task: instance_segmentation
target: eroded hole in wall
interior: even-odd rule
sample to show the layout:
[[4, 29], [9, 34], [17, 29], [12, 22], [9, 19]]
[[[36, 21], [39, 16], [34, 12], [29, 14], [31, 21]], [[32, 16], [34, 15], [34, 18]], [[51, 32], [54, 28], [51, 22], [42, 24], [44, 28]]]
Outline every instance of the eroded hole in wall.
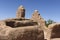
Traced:
[[6, 22], [6, 26], [14, 27], [14, 23], [16, 22], [12, 21], [8, 21], [10, 22]]
[[13, 28], [18, 27], [23, 27], [26, 26], [24, 27], [28, 26], [32, 26], [37, 25], [37, 22], [24, 22], [26, 23], [21, 22], [9, 21], [7, 21], [6, 24], [6, 26], [9, 26]]

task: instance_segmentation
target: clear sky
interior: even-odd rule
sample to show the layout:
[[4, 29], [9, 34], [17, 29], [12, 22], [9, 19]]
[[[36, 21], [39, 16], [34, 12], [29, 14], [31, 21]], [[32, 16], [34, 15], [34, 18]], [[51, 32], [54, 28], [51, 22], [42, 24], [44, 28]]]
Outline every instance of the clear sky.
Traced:
[[0, 20], [2, 20], [8, 18], [15, 18], [16, 16], [16, 11], [19, 6], [22, 5], [25, 7], [26, 11], [26, 18], [31, 18], [32, 14], [34, 11], [35, 10], [37, 9], [43, 18], [46, 20], [50, 19], [56, 21], [56, 22], [60, 22], [60, 0], [0, 0]]

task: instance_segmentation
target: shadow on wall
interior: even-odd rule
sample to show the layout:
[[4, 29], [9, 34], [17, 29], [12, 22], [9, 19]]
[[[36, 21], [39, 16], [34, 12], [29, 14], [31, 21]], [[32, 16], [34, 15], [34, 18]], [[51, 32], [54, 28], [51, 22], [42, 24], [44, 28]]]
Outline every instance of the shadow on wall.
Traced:
[[[60, 23], [52, 23], [54, 24], [50, 24], [48, 27], [49, 31], [48, 32], [50, 33], [47, 33], [51, 36], [48, 37], [51, 39], [60, 38]], [[47, 34], [47, 36], [48, 36], [48, 35]]]

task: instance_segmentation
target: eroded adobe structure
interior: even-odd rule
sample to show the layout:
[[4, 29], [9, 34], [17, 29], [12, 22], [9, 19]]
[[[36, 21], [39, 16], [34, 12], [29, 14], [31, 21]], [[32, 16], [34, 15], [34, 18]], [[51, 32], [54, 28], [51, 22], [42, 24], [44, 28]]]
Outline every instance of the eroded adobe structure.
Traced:
[[22, 27], [27, 26], [31, 26], [38, 25], [39, 22], [41, 25], [45, 25], [45, 20], [42, 18], [37, 10], [35, 10], [33, 14], [31, 19], [26, 19], [25, 16], [25, 8], [22, 6], [20, 6], [17, 11], [16, 14], [16, 18], [12, 18], [0, 21], [0, 26], [4, 25], [2, 26], [9, 26], [13, 28], [16, 27], [24, 26]]
[[37, 11], [39, 10], [35, 10], [34, 13], [33, 13], [31, 18], [30, 19], [26, 19], [25, 16], [25, 8], [22, 6], [20, 6], [17, 11], [16, 14], [16, 18], [12, 18], [4, 20], [1, 20], [0, 23], [0, 40], [51, 40], [53, 38], [60, 38], [60, 30], [59, 32], [60, 28], [60, 23], [55, 23], [48, 26], [48, 29], [45, 25], [45, 20], [41, 17], [39, 12]]
[[25, 16], [25, 8], [22, 6], [20, 6], [17, 11], [16, 14], [16, 18], [12, 18], [0, 21], [0, 40], [44, 40], [44, 33], [42, 28], [44, 27], [41, 27], [45, 25], [45, 22], [43, 18], [42, 18], [37, 10], [35, 10], [31, 18], [30, 19], [26, 19]]

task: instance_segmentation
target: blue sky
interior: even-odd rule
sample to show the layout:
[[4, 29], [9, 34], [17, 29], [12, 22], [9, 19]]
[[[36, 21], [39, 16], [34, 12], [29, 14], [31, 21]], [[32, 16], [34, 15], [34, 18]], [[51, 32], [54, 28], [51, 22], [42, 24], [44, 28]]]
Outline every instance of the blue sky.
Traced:
[[50, 19], [56, 21], [56, 22], [60, 22], [60, 0], [0, 0], [0, 20], [6, 19], [9, 18], [15, 18], [16, 16], [16, 12], [17, 8], [21, 5], [23, 5], [26, 10], [26, 18], [31, 18], [32, 14], [33, 14], [34, 10], [38, 10], [42, 17], [46, 20]]

